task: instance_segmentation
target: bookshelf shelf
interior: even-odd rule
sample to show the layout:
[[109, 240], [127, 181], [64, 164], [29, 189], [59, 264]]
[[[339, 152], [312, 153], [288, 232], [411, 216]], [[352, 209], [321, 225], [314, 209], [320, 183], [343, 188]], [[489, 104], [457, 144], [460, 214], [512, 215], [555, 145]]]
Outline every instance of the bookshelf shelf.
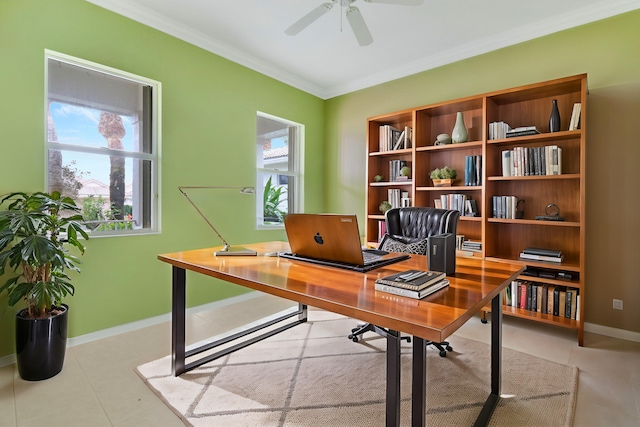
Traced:
[[467, 216], [461, 216], [460, 219], [460, 221], [470, 221], [479, 222], [483, 221], [483, 218], [481, 217], [475, 216], [477, 217]]
[[569, 281], [544, 278], [543, 279], [536, 277], [522, 275], [517, 278], [520, 280], [525, 280], [542, 282], [555, 285], [562, 286], [568, 286], [579, 289], [582, 287], [579, 281], [575, 280]]
[[539, 322], [571, 329], [578, 329], [580, 321], [563, 317], [546, 314], [507, 306], [503, 306], [503, 314], [515, 317], [538, 321]]
[[487, 181], [520, 181], [543, 180], [579, 180], [583, 177], [579, 174], [561, 174], [559, 175], [545, 175], [523, 176], [491, 176], [487, 177]]
[[397, 186], [412, 185], [412, 181], [393, 181], [389, 182], [371, 182], [370, 185], [372, 187], [382, 187]]
[[398, 156], [403, 154], [407, 154], [411, 155], [412, 151], [411, 149], [398, 149], [396, 150], [383, 151], [373, 152], [369, 153], [369, 156], [375, 157], [376, 156], [390, 156], [388, 157]]
[[[455, 193], [476, 201], [478, 216], [461, 216], [457, 231], [466, 239], [481, 242], [483, 248], [473, 256], [496, 261], [510, 262], [557, 272], [571, 272], [577, 277], [570, 281], [523, 276], [518, 280], [541, 282], [568, 290], [578, 290], [581, 310], [576, 317], [584, 320], [585, 276], [585, 196], [587, 75], [583, 74], [418, 107], [369, 118], [367, 128], [367, 207], [366, 240], [370, 246], [379, 241], [380, 225], [384, 220], [378, 209], [390, 190], [398, 189], [408, 196], [413, 206], [434, 206], [435, 200]], [[579, 345], [583, 345], [584, 321], [566, 318], [505, 306], [503, 313], [576, 330]], [[518, 149], [533, 154], [531, 175], [517, 176], [503, 176], [503, 152]], [[380, 152], [380, 136], [384, 127], [400, 129], [411, 128], [412, 139], [410, 148]], [[494, 218], [493, 199], [508, 196], [525, 201], [523, 219]], [[562, 250], [564, 257], [563, 263], [526, 261], [519, 259], [519, 252], [528, 247]], [[443, 145], [433, 145], [440, 133], [452, 134], [457, 112], [462, 112], [469, 137], [469, 142]], [[412, 170], [411, 182], [373, 182], [374, 175], [386, 176], [390, 161], [404, 161]], [[538, 134], [497, 139], [488, 139], [493, 122], [506, 122], [511, 128], [535, 126]], [[434, 187], [429, 175], [431, 170], [448, 166], [458, 171], [457, 185], [449, 187]], [[542, 147], [551, 147], [558, 152], [560, 174], [553, 175], [537, 174], [543, 172]], [[480, 185], [465, 186], [466, 157], [480, 156]], [[562, 131], [549, 132], [549, 117], [553, 99], [558, 101], [562, 123]], [[555, 203], [565, 221], [551, 221], [535, 220], [536, 216], [545, 214], [545, 207]], [[578, 129], [568, 130], [574, 107], [578, 103], [582, 105]], [[535, 170], [535, 164], [540, 164], [540, 170]]]
[[434, 191], [452, 193], [450, 192], [472, 191], [481, 190], [483, 187], [475, 186], [460, 186], [440, 187], [428, 186], [426, 187], [419, 187], [415, 189], [418, 191]]
[[442, 150], [446, 151], [451, 150], [461, 150], [468, 149], [474, 147], [482, 147], [483, 143], [482, 141], [473, 141], [469, 142], [453, 144], [439, 145], [421, 146], [416, 148], [416, 152], [425, 151], [435, 151]]
[[515, 219], [492, 218], [488, 218], [487, 221], [491, 223], [514, 224], [529, 225], [533, 226], [550, 227], [580, 227], [580, 222], [562, 221], [553, 221], [537, 220]]

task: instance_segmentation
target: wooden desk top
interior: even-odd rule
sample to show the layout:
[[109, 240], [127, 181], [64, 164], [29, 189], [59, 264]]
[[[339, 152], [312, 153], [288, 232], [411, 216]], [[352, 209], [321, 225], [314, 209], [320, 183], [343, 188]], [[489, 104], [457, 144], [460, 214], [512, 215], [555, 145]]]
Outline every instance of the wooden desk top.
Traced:
[[282, 258], [263, 255], [268, 252], [280, 252], [289, 250], [287, 242], [267, 242], [242, 246], [258, 251], [258, 256], [214, 256], [213, 252], [221, 248], [209, 248], [158, 255], [158, 259], [174, 266], [199, 273], [263, 292], [354, 318], [359, 320], [438, 342], [443, 341], [483, 307], [520, 273], [524, 266], [469, 258], [457, 258], [456, 277], [449, 276], [449, 286], [421, 300], [398, 296], [375, 290], [374, 283], [376, 279], [409, 269], [427, 269], [426, 256], [412, 255], [411, 259], [363, 273], [323, 266]]

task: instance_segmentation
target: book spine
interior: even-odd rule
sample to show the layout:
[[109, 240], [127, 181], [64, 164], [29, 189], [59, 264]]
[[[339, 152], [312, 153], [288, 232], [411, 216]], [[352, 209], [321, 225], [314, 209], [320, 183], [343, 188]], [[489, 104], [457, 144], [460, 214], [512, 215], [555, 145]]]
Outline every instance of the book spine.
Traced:
[[400, 288], [379, 283], [375, 283], [375, 289], [381, 291], [401, 296], [417, 299], [421, 298], [419, 292]]
[[526, 308], [527, 300], [527, 286], [524, 282], [519, 285], [520, 295], [519, 308], [525, 309]]
[[405, 289], [412, 291], [420, 291], [427, 288], [432, 285], [440, 281], [446, 277], [444, 275], [430, 280], [429, 281], [419, 285], [408, 282], [404, 282], [393, 280], [383, 279], [379, 279], [375, 282], [377, 283], [398, 288]]
[[537, 255], [548, 256], [557, 257], [561, 257], [562, 255], [562, 251], [556, 250], [545, 249], [535, 248], [525, 248], [522, 252], [526, 254]]
[[554, 289], [553, 300], [553, 313], [554, 317], [559, 315], [560, 305], [560, 291], [559, 287]]
[[521, 253], [519, 258], [538, 261], [547, 261], [551, 262], [560, 263], [563, 261], [563, 257], [554, 257], [539, 255]]

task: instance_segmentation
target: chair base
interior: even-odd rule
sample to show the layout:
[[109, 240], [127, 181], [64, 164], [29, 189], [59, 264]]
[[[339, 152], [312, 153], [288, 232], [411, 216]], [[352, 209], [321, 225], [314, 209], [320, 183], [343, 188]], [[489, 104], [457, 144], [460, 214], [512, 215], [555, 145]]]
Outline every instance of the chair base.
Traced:
[[445, 341], [441, 342], [425, 341], [425, 343], [427, 346], [431, 345], [435, 347], [439, 351], [439, 355], [442, 357], [446, 357], [447, 353], [448, 350], [449, 352], [453, 351], [453, 349], [449, 344], [449, 342]]
[[[374, 332], [380, 334], [378, 335], [386, 336], [387, 331], [384, 329], [369, 323], [365, 324], [359, 325], [351, 330], [352, 333], [348, 335], [348, 339], [352, 340], [352, 341], [357, 343], [362, 337], [365, 332]], [[448, 351], [453, 351], [453, 349], [447, 341], [440, 342], [436, 342], [425, 340], [425, 344], [433, 346], [438, 350], [441, 357], [446, 357]], [[411, 343], [411, 336], [402, 336], [400, 340], [405, 340], [409, 343]]]
[[[365, 324], [359, 325], [351, 330], [352, 333], [348, 335], [348, 339], [352, 340], [354, 342], [358, 342], [362, 337], [365, 332], [374, 332], [385, 337], [388, 332], [384, 329], [369, 323]], [[405, 340], [409, 343], [411, 343], [411, 336], [405, 336], [400, 339]]]

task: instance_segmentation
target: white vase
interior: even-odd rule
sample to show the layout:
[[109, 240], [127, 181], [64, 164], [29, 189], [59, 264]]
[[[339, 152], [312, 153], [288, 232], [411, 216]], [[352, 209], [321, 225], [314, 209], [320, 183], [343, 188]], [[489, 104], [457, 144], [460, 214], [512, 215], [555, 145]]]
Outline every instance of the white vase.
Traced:
[[462, 112], [457, 112], [456, 121], [455, 125], [452, 132], [451, 137], [453, 143], [460, 143], [468, 141], [468, 133], [464, 123], [464, 118]]

